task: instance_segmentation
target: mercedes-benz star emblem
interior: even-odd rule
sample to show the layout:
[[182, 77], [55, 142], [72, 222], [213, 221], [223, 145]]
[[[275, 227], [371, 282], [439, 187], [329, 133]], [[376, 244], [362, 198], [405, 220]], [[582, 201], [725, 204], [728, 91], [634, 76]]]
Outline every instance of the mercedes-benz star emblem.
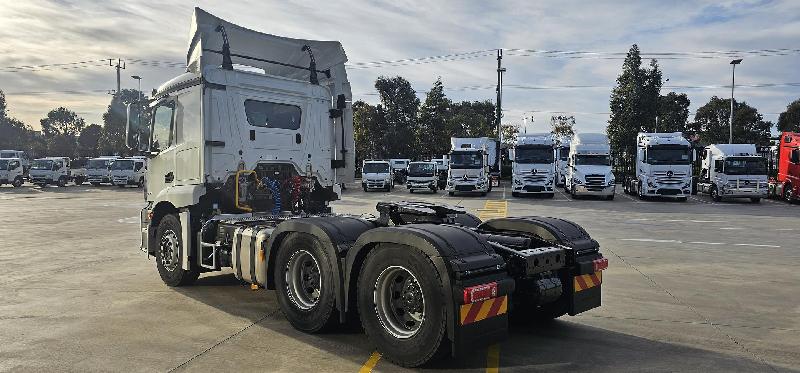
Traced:
[[672, 177], [673, 175], [673, 171], [669, 170], [671, 171], [667, 171], [666, 175], [669, 177]]
[[468, 180], [468, 176], [466, 174], [464, 175], [463, 176], [463, 180], [466, 180], [464, 181]]
[[538, 171], [536, 170], [538, 169], [532, 169], [531, 172], [531, 174], [536, 175]]

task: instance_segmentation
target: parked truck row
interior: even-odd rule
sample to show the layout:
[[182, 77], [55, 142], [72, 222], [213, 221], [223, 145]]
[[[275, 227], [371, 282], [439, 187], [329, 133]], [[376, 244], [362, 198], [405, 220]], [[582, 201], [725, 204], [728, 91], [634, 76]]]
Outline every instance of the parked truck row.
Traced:
[[[521, 319], [550, 318], [581, 313], [601, 305], [602, 272], [608, 265], [596, 241], [579, 225], [559, 218], [515, 217], [483, 221], [459, 208], [423, 202], [378, 203], [376, 218], [333, 213], [328, 203], [339, 198], [341, 184], [352, 182], [355, 171], [351, 93], [345, 65], [347, 58], [340, 42], [293, 39], [251, 31], [195, 8], [185, 73], [160, 86], [148, 100], [128, 106], [127, 145], [148, 156], [146, 205], [141, 212], [141, 249], [154, 259], [160, 278], [169, 286], [190, 286], [200, 274], [232, 268], [236, 277], [257, 289], [274, 289], [283, 314], [296, 329], [310, 333], [333, 329], [349, 320], [358, 319], [370, 341], [385, 358], [403, 366], [414, 367], [441, 357], [473, 353], [476, 348], [505, 338], [511, 312]], [[488, 191], [491, 186], [487, 146], [453, 148], [446, 187], [448, 191]], [[394, 181], [389, 161], [365, 161], [362, 170], [366, 188], [391, 188]], [[413, 187], [430, 187], [432, 162], [410, 162], [406, 168]]]
[[19, 188], [26, 180], [38, 186], [55, 185], [61, 187], [67, 186], [70, 182], [80, 186], [88, 181], [95, 186], [102, 184], [116, 185], [122, 187], [130, 185], [143, 187], [146, 170], [146, 157], [141, 156], [125, 157], [107, 156], [89, 159], [84, 158], [72, 159], [68, 157], [48, 157], [29, 160], [23, 151], [9, 150], [1, 150], [0, 155], [0, 185], [9, 184]]

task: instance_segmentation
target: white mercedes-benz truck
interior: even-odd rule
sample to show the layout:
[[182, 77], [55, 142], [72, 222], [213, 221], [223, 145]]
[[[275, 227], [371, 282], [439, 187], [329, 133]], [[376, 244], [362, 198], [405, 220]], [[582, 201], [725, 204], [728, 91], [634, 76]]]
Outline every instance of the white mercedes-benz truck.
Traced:
[[642, 199], [650, 197], [663, 197], [686, 201], [691, 194], [692, 184], [692, 167], [693, 153], [691, 145], [681, 132], [673, 133], [639, 133], [637, 137], [637, 146], [635, 176], [625, 178], [624, 189], [626, 193], [638, 195]]
[[364, 191], [383, 190], [387, 192], [394, 188], [394, 181], [393, 170], [389, 162], [384, 160], [365, 160], [362, 165], [362, 187]]
[[478, 138], [461, 138], [451, 137], [451, 152], [449, 156], [449, 169], [446, 190], [450, 196], [463, 192], [472, 193], [479, 193], [482, 197], [492, 190], [491, 175], [493, 166], [497, 164], [497, 141], [486, 137]]
[[612, 171], [612, 163], [608, 138], [605, 134], [595, 133], [574, 134], [571, 143], [567, 171], [565, 188], [573, 198], [581, 196], [599, 196], [604, 197], [608, 200], [614, 200], [616, 185], [615, 177]]
[[21, 158], [0, 158], [0, 187], [4, 184], [10, 184], [15, 188], [23, 186], [25, 176]]
[[438, 192], [438, 181], [437, 164], [432, 161], [422, 161], [418, 162], [410, 162], [407, 169], [406, 174], [407, 175], [406, 186], [410, 193], [421, 190], [428, 190], [434, 193]]
[[552, 199], [555, 192], [556, 168], [554, 142], [552, 134], [548, 133], [530, 134], [518, 135], [510, 155], [512, 162], [512, 196], [518, 197], [524, 194], [538, 194]]
[[767, 198], [769, 189], [767, 173], [767, 163], [765, 158], [758, 153], [755, 144], [713, 144], [704, 148], [701, 154], [701, 168], [698, 185], [698, 192], [708, 193], [714, 201], [719, 202], [724, 198], [748, 198], [754, 203], [759, 203], [762, 198]]
[[114, 156], [101, 156], [103, 157], [93, 158], [88, 161], [86, 165], [86, 176], [91, 185], [98, 186], [102, 183], [112, 184], [111, 173], [111, 168], [114, 161], [120, 157]]
[[507, 336], [509, 312], [519, 312], [522, 318], [549, 318], [577, 314], [601, 305], [602, 272], [608, 265], [596, 242], [577, 224], [553, 217], [497, 218], [483, 222], [459, 208], [424, 202], [379, 202], [376, 216], [333, 214], [328, 203], [339, 198], [338, 184], [353, 181], [355, 166], [351, 96], [345, 65], [347, 59], [340, 42], [293, 39], [249, 30], [195, 9], [191, 30], [186, 73], [160, 86], [146, 104], [128, 106], [127, 145], [148, 156], [146, 205], [141, 212], [141, 249], [152, 257], [160, 277], [169, 287], [191, 285], [200, 274], [231, 268], [236, 278], [251, 284], [251, 289], [273, 289], [283, 314], [294, 327], [309, 334], [332, 329], [358, 317], [368, 338], [385, 359], [410, 368], [449, 354], [467, 354]]
[[571, 138], [560, 138], [556, 143], [556, 170], [557, 174], [556, 181], [556, 185], [562, 187], [566, 186], [566, 179], [569, 155], [570, 150]]

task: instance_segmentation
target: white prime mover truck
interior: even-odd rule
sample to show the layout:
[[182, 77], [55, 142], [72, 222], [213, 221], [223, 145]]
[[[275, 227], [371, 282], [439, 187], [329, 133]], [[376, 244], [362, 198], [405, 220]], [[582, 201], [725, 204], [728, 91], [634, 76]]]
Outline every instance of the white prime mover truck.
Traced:
[[195, 9], [187, 58], [187, 72], [160, 86], [145, 104], [128, 106], [127, 145], [148, 156], [146, 205], [141, 212], [141, 250], [152, 256], [161, 279], [169, 286], [191, 285], [200, 274], [228, 268], [254, 289], [274, 289], [282, 312], [296, 329], [310, 333], [333, 328], [357, 316], [368, 337], [383, 357], [403, 366], [418, 366], [443, 355], [472, 353], [479, 346], [498, 341], [508, 333], [508, 312], [519, 312], [521, 318], [571, 316], [601, 305], [602, 272], [608, 265], [596, 242], [579, 225], [556, 218], [533, 217], [492, 219], [484, 222], [458, 208], [423, 202], [377, 203], [378, 217], [332, 214], [327, 204], [339, 197], [338, 184], [353, 181], [355, 166], [351, 96], [345, 65], [347, 59], [340, 42], [293, 39], [251, 31]]
[[563, 187], [566, 185], [566, 179], [569, 155], [570, 151], [571, 138], [560, 138], [556, 143], [556, 170], [557, 174], [556, 181], [556, 185]]
[[491, 172], [497, 165], [497, 141], [488, 137], [474, 138], [461, 138], [451, 137], [451, 152], [449, 156], [449, 169], [446, 190], [450, 196], [460, 192], [478, 193], [483, 197], [492, 190]]
[[635, 175], [626, 177], [624, 181], [624, 189], [626, 193], [638, 195], [642, 199], [650, 197], [663, 197], [686, 201], [691, 194], [692, 186], [692, 169], [693, 151], [691, 145], [681, 132], [673, 133], [638, 133], [637, 138], [637, 145]]
[[548, 133], [530, 134], [518, 135], [510, 155], [512, 162], [512, 196], [517, 197], [524, 194], [537, 194], [552, 198], [555, 192], [556, 168], [554, 142], [552, 134]]
[[573, 198], [581, 196], [600, 196], [610, 200], [614, 200], [616, 185], [615, 177], [612, 171], [612, 165], [608, 138], [605, 134], [595, 133], [583, 133], [574, 135], [571, 141], [565, 184], [565, 188]]
[[121, 157], [113, 156], [103, 156], [101, 157], [93, 158], [88, 161], [86, 165], [86, 176], [91, 185], [98, 186], [102, 183], [112, 184], [111, 172], [111, 168], [114, 161]]
[[10, 184], [16, 188], [23, 186], [25, 176], [21, 158], [0, 158], [0, 187], [4, 184]]
[[748, 198], [754, 203], [759, 203], [762, 198], [767, 198], [769, 189], [766, 159], [758, 153], [754, 144], [713, 144], [704, 148], [701, 154], [701, 170], [697, 187], [699, 192], [708, 193], [714, 201], [718, 202], [725, 198]]

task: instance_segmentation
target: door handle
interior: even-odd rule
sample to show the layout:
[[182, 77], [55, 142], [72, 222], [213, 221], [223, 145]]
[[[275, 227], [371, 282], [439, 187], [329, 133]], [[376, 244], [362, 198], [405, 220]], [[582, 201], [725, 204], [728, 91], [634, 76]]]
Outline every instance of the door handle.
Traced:
[[251, 141], [255, 141], [255, 130], [250, 130], [249, 133], [249, 137]]
[[295, 139], [296, 144], [301, 144], [302, 140], [302, 138], [301, 134], [297, 133], [299, 134], [296, 134]]
[[169, 172], [169, 173], [165, 175], [165, 183], [172, 183], [174, 179], [174, 174], [173, 172]]

